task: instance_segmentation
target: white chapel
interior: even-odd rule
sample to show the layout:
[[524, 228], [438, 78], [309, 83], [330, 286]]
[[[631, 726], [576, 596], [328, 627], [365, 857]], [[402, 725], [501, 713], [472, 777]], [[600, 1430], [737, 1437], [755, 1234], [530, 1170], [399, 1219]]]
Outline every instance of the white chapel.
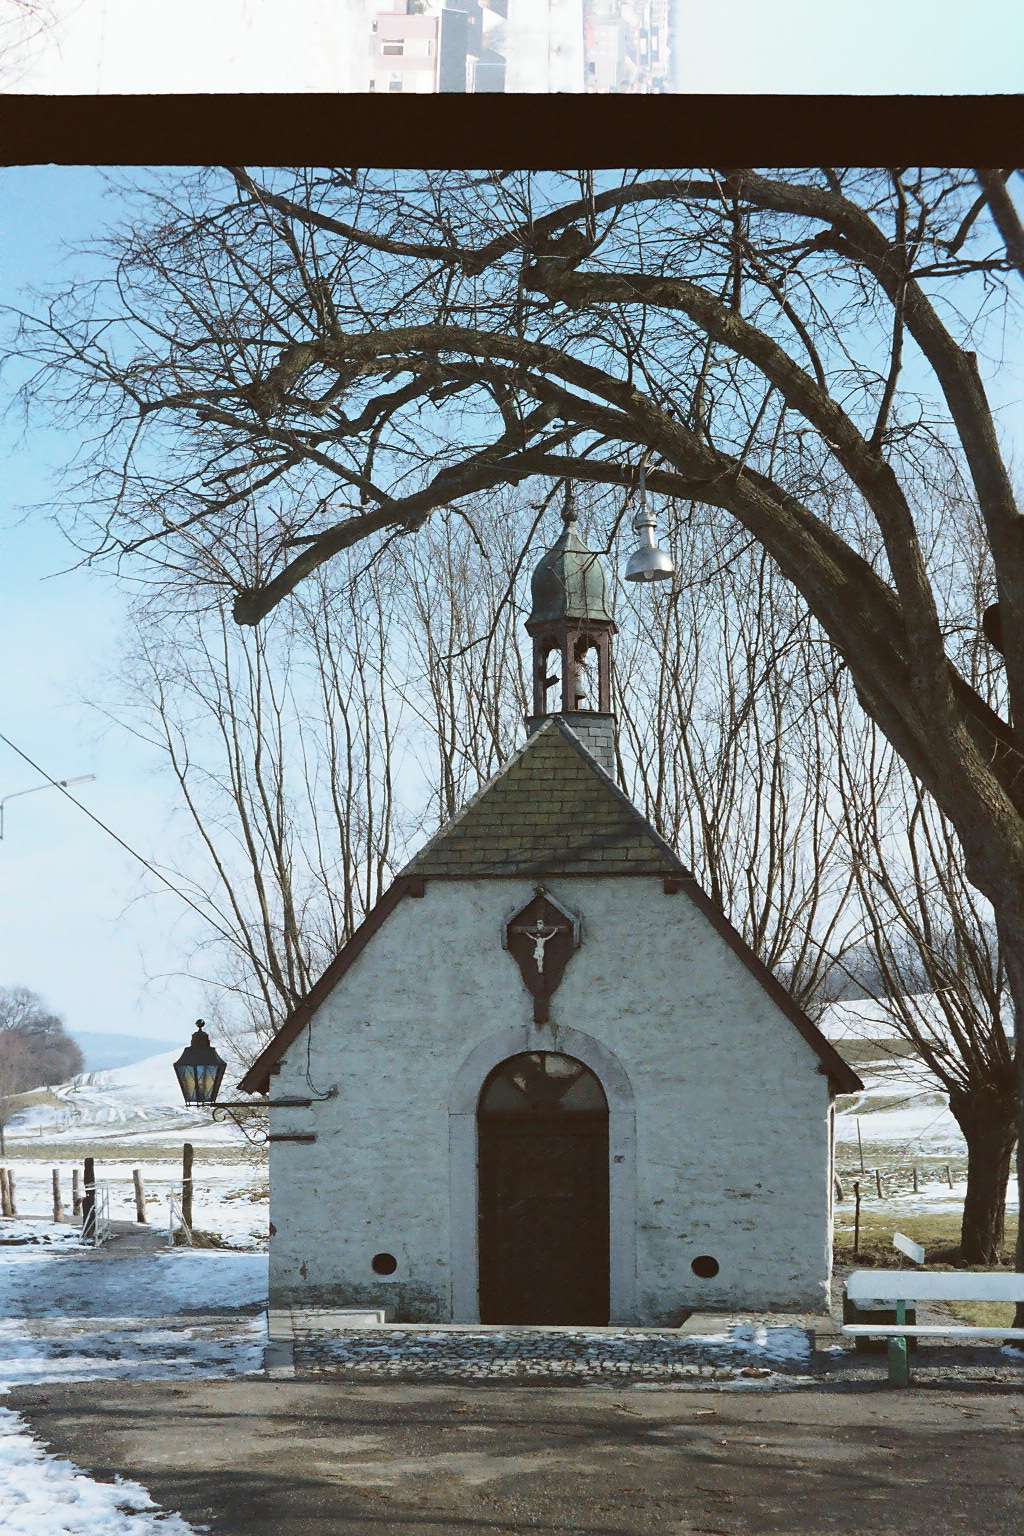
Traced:
[[489, 783], [413, 858], [241, 1081], [243, 1091], [268, 1095], [270, 1115], [270, 1304], [384, 1308], [392, 1321], [676, 1326], [697, 1309], [825, 1310], [831, 1267], [834, 1096], [859, 1090], [860, 1080], [748, 946], [615, 781], [615, 720], [610, 707], [614, 632], [601, 562], [581, 541], [568, 494], [563, 532], [535, 569], [528, 629], [533, 649], [534, 705], [524, 744]]

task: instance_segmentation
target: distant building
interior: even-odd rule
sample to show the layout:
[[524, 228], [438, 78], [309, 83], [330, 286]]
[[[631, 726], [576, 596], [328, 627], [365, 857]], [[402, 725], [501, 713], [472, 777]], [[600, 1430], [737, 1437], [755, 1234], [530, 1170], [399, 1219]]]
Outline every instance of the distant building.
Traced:
[[376, 14], [371, 21], [369, 90], [373, 92], [406, 93], [432, 93], [438, 90], [440, 20], [439, 15], [426, 13], [424, 0], [393, 0], [391, 7]]
[[491, 50], [486, 50], [479, 55], [470, 55], [466, 62], [466, 91], [477, 93], [483, 92], [504, 93], [506, 80], [506, 59], [500, 54]]
[[[392, 0], [391, 7], [375, 14], [371, 20], [369, 90], [375, 92], [408, 93], [503, 91], [505, 87], [505, 58], [485, 45], [483, 24], [484, 6], [480, 0]], [[488, 0], [486, 8], [501, 16], [507, 0]]]

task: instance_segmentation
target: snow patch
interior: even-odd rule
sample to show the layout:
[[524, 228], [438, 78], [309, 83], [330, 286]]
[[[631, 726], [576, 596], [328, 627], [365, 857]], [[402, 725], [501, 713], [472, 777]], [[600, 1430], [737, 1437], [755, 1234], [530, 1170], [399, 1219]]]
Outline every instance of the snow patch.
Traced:
[[98, 1483], [71, 1462], [48, 1454], [33, 1438], [24, 1420], [8, 1409], [0, 1408], [0, 1487], [4, 1496], [0, 1527], [6, 1536], [194, 1536], [194, 1529], [175, 1513], [160, 1510], [148, 1492], [135, 1482], [118, 1478], [112, 1483]]

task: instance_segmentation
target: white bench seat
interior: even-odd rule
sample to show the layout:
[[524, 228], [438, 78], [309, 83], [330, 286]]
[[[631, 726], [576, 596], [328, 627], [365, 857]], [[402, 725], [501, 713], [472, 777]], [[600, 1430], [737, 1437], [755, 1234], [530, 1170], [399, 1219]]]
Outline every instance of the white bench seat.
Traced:
[[901, 1321], [905, 1310], [922, 1301], [981, 1303], [1024, 1303], [1024, 1274], [1004, 1271], [947, 1271], [918, 1269], [889, 1271], [855, 1271], [848, 1278], [845, 1289], [847, 1300], [864, 1311], [897, 1308], [896, 1323], [843, 1323], [841, 1333], [856, 1338], [875, 1338], [888, 1340], [890, 1382], [905, 1386], [909, 1381], [907, 1340], [946, 1337], [961, 1341], [977, 1339], [1024, 1341], [1024, 1328], [983, 1326], [955, 1323], [911, 1324]]
[[1000, 1271], [907, 1270], [853, 1271], [846, 1283], [846, 1295], [855, 1304], [864, 1305], [872, 1301], [891, 1304], [901, 1300], [909, 1305], [919, 1301], [1024, 1302], [1024, 1273]]
[[887, 1337], [958, 1337], [1016, 1339], [1024, 1340], [1024, 1328], [977, 1326], [965, 1324], [930, 1325], [843, 1324], [841, 1332], [855, 1336], [878, 1338]]

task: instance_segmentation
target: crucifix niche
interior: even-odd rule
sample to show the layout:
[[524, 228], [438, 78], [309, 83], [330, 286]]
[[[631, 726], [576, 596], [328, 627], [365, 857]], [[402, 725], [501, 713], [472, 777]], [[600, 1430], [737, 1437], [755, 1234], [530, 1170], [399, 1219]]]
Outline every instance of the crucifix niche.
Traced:
[[580, 919], [559, 904], [541, 887], [537, 887], [534, 896], [506, 922], [503, 932], [503, 945], [517, 962], [524, 982], [533, 997], [535, 1023], [548, 1023], [550, 999], [562, 980], [566, 966], [580, 943]]

